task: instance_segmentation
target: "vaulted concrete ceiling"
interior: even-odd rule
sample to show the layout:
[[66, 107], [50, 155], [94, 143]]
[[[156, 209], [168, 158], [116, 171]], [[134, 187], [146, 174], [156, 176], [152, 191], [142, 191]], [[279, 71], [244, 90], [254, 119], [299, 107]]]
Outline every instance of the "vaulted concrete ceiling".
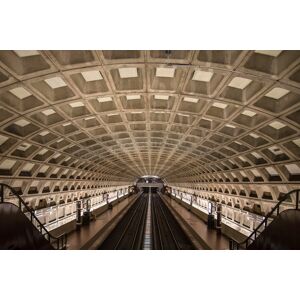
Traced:
[[300, 172], [300, 51], [0, 51], [0, 154], [0, 175], [3, 180], [28, 178], [32, 180], [70, 178], [132, 182], [137, 177], [148, 174], [159, 176], [170, 182], [230, 181], [243, 182], [247, 179], [253, 182], [299, 182]]

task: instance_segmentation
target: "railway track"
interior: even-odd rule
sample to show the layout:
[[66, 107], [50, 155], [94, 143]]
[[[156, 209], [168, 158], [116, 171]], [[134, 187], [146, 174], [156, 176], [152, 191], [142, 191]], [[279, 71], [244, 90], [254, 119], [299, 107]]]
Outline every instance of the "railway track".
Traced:
[[151, 203], [152, 229], [152, 249], [157, 250], [191, 250], [195, 248], [166, 205], [160, 198], [158, 194], [153, 194]]
[[[149, 200], [148, 202], [149, 194], [144, 192], [139, 198], [129, 209], [125, 215], [110, 234], [98, 248], [100, 250], [140, 250], [144, 248], [146, 221], [148, 206]], [[151, 207], [151, 219], [150, 224], [151, 230], [147, 230], [151, 232], [151, 249], [156, 250], [190, 250], [195, 248], [164, 202], [161, 199], [159, 195], [155, 193], [151, 193]]]
[[142, 249], [143, 245], [143, 240], [145, 227], [145, 223], [148, 204], [148, 194], [142, 194], [138, 200], [133, 204], [122, 219], [117, 225], [108, 237], [103, 242], [98, 249], [101, 250], [137, 250]]

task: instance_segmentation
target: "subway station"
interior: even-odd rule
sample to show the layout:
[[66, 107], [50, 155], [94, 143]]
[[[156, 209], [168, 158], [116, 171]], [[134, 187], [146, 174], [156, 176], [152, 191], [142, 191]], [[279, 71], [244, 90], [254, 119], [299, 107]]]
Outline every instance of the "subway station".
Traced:
[[78, 50], [0, 50], [0, 249], [65, 250], [286, 250], [300, 249], [300, 50]]

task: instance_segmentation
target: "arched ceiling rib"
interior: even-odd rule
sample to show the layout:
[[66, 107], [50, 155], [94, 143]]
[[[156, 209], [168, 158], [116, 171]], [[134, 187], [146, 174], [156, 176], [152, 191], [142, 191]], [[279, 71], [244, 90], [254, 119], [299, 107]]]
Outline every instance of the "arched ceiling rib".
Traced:
[[268, 183], [279, 177], [285, 183], [299, 181], [300, 171], [299, 159], [300, 155], [300, 51], [171, 51], [168, 55], [167, 51], [0, 51], [0, 127], [0, 174], [1, 178], [62, 178], [76, 176], [100, 180], [132, 182], [138, 177], [147, 174], [157, 175], [169, 182], [190, 182], [227, 180], [242, 182], [255, 182], [261, 181]]

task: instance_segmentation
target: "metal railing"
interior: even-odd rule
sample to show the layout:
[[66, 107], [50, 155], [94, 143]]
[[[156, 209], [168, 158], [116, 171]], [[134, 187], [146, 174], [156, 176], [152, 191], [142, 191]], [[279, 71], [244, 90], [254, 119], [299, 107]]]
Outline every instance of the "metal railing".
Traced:
[[273, 220], [276, 217], [280, 214], [280, 205], [285, 201], [289, 199], [292, 194], [296, 194], [296, 198], [295, 207], [294, 209], [299, 210], [299, 201], [300, 189], [296, 189], [287, 193], [280, 198], [279, 197], [278, 202], [269, 213], [265, 216], [263, 220], [255, 229], [244, 241], [240, 242], [237, 241], [233, 239], [230, 239], [229, 244], [229, 248], [232, 250], [247, 249], [258, 237]]
[[0, 203], [6, 202], [5, 201], [5, 193], [4, 191], [6, 187], [15, 197], [17, 197], [17, 205], [21, 211], [21, 212], [25, 214], [31, 222], [51, 245], [55, 249], [61, 250], [62, 249], [66, 249], [67, 241], [67, 236], [65, 233], [55, 237], [51, 234], [50, 233], [37, 217], [34, 213], [33, 209], [29, 207], [14, 188], [6, 184], [2, 183], [0, 183]]

